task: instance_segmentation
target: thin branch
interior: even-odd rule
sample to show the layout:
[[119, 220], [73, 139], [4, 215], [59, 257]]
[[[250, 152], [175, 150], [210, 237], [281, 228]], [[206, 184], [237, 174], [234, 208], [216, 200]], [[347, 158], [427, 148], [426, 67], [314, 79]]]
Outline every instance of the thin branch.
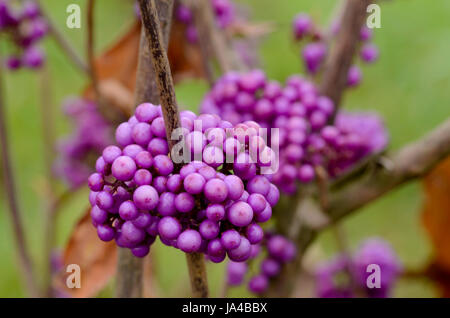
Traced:
[[[172, 132], [176, 129], [180, 127], [180, 119], [175, 95], [174, 86], [166, 50], [163, 49], [162, 35], [155, 0], [145, 1], [147, 0], [139, 0], [141, 12], [142, 21], [150, 47], [150, 51], [155, 71], [157, 75], [157, 81], [166, 129], [166, 134], [170, 150], [170, 152], [177, 141], [171, 138]], [[203, 254], [199, 253], [186, 254], [191, 280], [191, 284], [192, 292], [194, 297], [208, 297], [208, 287]]]
[[197, 298], [205, 298], [209, 297], [209, 293], [206, 274], [206, 269], [204, 257], [203, 253], [186, 253], [186, 257], [189, 273], [192, 293], [192, 297]]
[[[392, 190], [408, 182], [424, 176], [443, 160], [450, 155], [450, 118], [441, 125], [419, 140], [411, 144], [407, 145], [391, 156], [385, 156], [386, 160], [390, 161], [391, 165], [381, 165], [375, 168], [370, 175], [358, 175], [354, 182], [349, 182], [343, 188], [330, 192], [328, 207], [325, 211], [316, 206], [298, 204], [296, 208], [298, 211], [290, 219], [290, 224], [296, 224], [295, 237], [290, 238], [295, 239], [298, 249], [296, 261], [288, 266], [271, 285], [268, 295], [275, 297], [286, 297], [292, 289], [292, 279], [301, 269], [301, 262], [305, 252], [317, 236], [318, 232], [331, 225]], [[313, 209], [316, 213], [327, 218], [321, 222], [305, 222], [304, 215]], [[286, 234], [287, 229], [281, 228]]]
[[78, 53], [68, 40], [66, 36], [60, 32], [60, 30], [56, 27], [52, 21], [49, 16], [43, 8], [41, 1], [38, 1], [40, 5], [42, 15], [46, 21], [48, 26], [49, 33], [53, 38], [58, 45], [59, 45], [63, 52], [65, 52], [68, 57], [77, 68], [88, 75], [89, 75], [89, 67], [87, 64]]
[[373, 201], [393, 189], [407, 182], [421, 177], [425, 175], [441, 161], [450, 155], [450, 118], [448, 120], [421, 139], [411, 144], [406, 146], [393, 155], [385, 157], [390, 163], [390, 167], [382, 166], [376, 167], [371, 175], [364, 177], [362, 180], [350, 183], [349, 185], [333, 193], [330, 199], [330, 207], [327, 212], [333, 222], [337, 221], [343, 217]]
[[94, 0], [88, 0], [87, 7], [87, 37], [86, 54], [88, 62], [89, 68], [89, 74], [96, 96], [97, 102], [100, 96], [97, 77], [95, 65], [95, 36], [94, 13], [96, 1]]
[[205, 36], [203, 36], [204, 32], [198, 27], [203, 23], [199, 23], [200, 19], [199, 19], [198, 15], [194, 15], [195, 20], [199, 35], [198, 38], [198, 45], [202, 56], [201, 60], [202, 60], [203, 67], [206, 79], [210, 87], [213, 87], [215, 83], [215, 77], [212, 63], [211, 54], [211, 50], [210, 43]]
[[116, 289], [116, 298], [141, 298], [143, 291], [143, 284], [142, 280], [143, 274], [143, 259], [134, 256], [129, 249], [123, 248], [119, 248], [118, 253], [118, 257]]
[[55, 223], [56, 223], [54, 210], [55, 200], [56, 202], [54, 184], [55, 181], [52, 164], [55, 157], [55, 148], [53, 106], [51, 99], [52, 94], [50, 86], [51, 83], [49, 71], [47, 65], [44, 65], [40, 71], [40, 81], [41, 87], [40, 91], [41, 95], [41, 122], [44, 148], [43, 153], [46, 166], [46, 177], [49, 188], [47, 199], [45, 203], [44, 236], [44, 247], [43, 252], [46, 271], [44, 277], [44, 283], [43, 290], [45, 296], [52, 297], [52, 292], [51, 283], [52, 275], [51, 254], [54, 247], [55, 231]]
[[154, 0], [149, 1], [139, 0], [140, 5], [143, 27], [145, 30], [150, 50], [151, 59], [155, 70], [161, 105], [163, 111], [163, 115], [166, 127], [166, 135], [170, 150], [178, 141], [171, 138], [172, 132], [176, 129], [181, 127], [180, 120], [171, 72], [166, 50], [164, 49], [159, 19], [155, 2]]
[[[96, 0], [88, 0], [87, 5], [87, 32], [86, 51], [86, 55], [88, 62], [88, 73], [94, 93], [94, 99], [98, 110], [103, 117], [112, 123], [119, 123], [126, 119], [127, 110], [125, 104], [117, 104], [110, 90], [108, 90], [108, 86], [112, 83], [104, 80], [100, 81], [98, 77], [95, 60], [95, 10]], [[122, 88], [119, 86], [112, 92], [118, 92]]]
[[190, 6], [193, 10], [197, 31], [201, 40], [205, 42], [212, 51], [216, 58], [220, 66], [222, 73], [225, 73], [234, 70], [244, 70], [245, 68], [234, 52], [230, 47], [225, 33], [219, 30], [214, 18], [214, 15], [210, 0], [190, 0]]
[[[144, 271], [143, 267], [145, 263], [143, 260], [135, 257], [128, 251], [124, 249], [119, 249], [116, 290], [116, 297], [143, 297], [143, 288], [148, 282], [143, 283]], [[156, 75], [151, 60], [150, 49], [144, 28], [142, 28], [140, 43], [138, 67], [135, 91], [135, 106], [145, 102], [150, 102], [154, 104], [159, 104], [159, 94], [156, 82]], [[160, 20], [162, 21], [163, 33], [166, 51], [168, 46], [173, 7], [173, 0], [158, 0], [157, 3]]]
[[337, 3], [334, 8], [328, 23], [327, 30], [325, 30], [324, 40], [329, 43], [332, 39], [334, 35], [334, 27], [336, 23], [340, 23], [342, 20], [343, 15], [345, 11], [345, 5], [347, 0], [338, 0]]
[[[150, 102], [156, 105], [160, 103], [159, 93], [155, 77], [155, 73], [151, 58], [150, 47], [145, 32], [145, 28], [141, 28], [141, 33], [139, 55], [136, 86], [135, 93], [135, 106], [145, 102]], [[165, 50], [167, 51], [169, 43], [170, 34], [173, 8], [173, 0], [169, 1], [157, 1], [158, 15], [162, 26]]]
[[2, 75], [3, 71], [1, 66], [2, 62], [0, 58], [0, 140], [3, 168], [5, 181], [5, 185], [4, 189], [6, 193], [10, 214], [12, 221], [13, 229], [19, 260], [19, 266], [23, 276], [29, 295], [36, 298], [39, 294], [39, 289], [35, 280], [32, 262], [26, 245], [26, 241], [24, 233], [23, 224], [21, 218], [21, 213], [17, 199], [15, 179], [11, 163], [11, 159], [6, 122], [6, 111], [3, 96]]
[[340, 24], [340, 30], [337, 36], [334, 46], [327, 59], [320, 88], [323, 95], [330, 97], [333, 101], [335, 105], [335, 114], [339, 107], [343, 92], [347, 83], [347, 75], [353, 59], [359, 39], [360, 31], [365, 19], [367, 6], [374, 0], [347, 0]]

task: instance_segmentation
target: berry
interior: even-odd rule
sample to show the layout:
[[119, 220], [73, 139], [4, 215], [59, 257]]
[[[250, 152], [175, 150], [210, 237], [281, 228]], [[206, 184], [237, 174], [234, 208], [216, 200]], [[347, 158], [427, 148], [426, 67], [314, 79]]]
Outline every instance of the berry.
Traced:
[[187, 253], [191, 253], [199, 251], [201, 244], [201, 237], [199, 232], [194, 230], [189, 229], [187, 230], [186, 230], [180, 234], [177, 240], [177, 247], [183, 251]]
[[268, 281], [267, 277], [261, 274], [260, 275], [254, 276], [249, 282], [248, 286], [250, 291], [256, 294], [262, 294], [267, 290], [268, 286]]
[[181, 225], [177, 219], [173, 217], [167, 216], [168, 217], [164, 217], [159, 221], [158, 226], [158, 232], [160, 236], [166, 239], [170, 240], [178, 238], [181, 232]]
[[[251, 244], [260, 242], [263, 238], [263, 231], [256, 223], [258, 218], [267, 221], [272, 212], [264, 196], [258, 193], [249, 194], [247, 188], [267, 194], [272, 191], [271, 202], [277, 201], [277, 193], [266, 177], [258, 174], [264, 166], [260, 162], [237, 164], [233, 157], [230, 162], [223, 162], [226, 156], [222, 146], [226, 136], [243, 144], [251, 142], [249, 147], [240, 146], [232, 148], [238, 158], [251, 159], [250, 152], [270, 149], [256, 131], [260, 126], [256, 122], [248, 121], [235, 127], [231, 123], [221, 120], [218, 115], [205, 114], [198, 117], [190, 112], [181, 112], [181, 120], [193, 124], [188, 139], [194, 154], [204, 155], [194, 161], [184, 164], [178, 173], [170, 157], [165, 134], [164, 122], [160, 108], [150, 104], [138, 105], [135, 115], [125, 123], [120, 124], [116, 134], [118, 145], [105, 146], [96, 162], [96, 171], [89, 179], [91, 190], [89, 197], [92, 207], [92, 221], [95, 226], [106, 225], [111, 227], [117, 245], [131, 250], [136, 257], [144, 257], [149, 252], [150, 246], [158, 235], [163, 244], [177, 248], [187, 253], [196, 252], [204, 253], [213, 262], [222, 262], [226, 256], [235, 261], [243, 262], [251, 256], [254, 249]], [[265, 80], [258, 71], [240, 84], [250, 91], [258, 89]], [[261, 216], [256, 217], [251, 204]], [[234, 167], [240, 171], [240, 175], [234, 174]], [[231, 88], [224, 96], [232, 93]], [[111, 238], [104, 234], [103, 239]]]
[[114, 177], [121, 181], [127, 181], [131, 179], [134, 175], [136, 171], [136, 165], [133, 159], [127, 155], [125, 156], [121, 156], [114, 160], [114, 161], [112, 165], [112, 173]]
[[235, 203], [229, 208], [228, 213], [228, 217], [231, 223], [236, 226], [240, 227], [244, 227], [248, 225], [251, 221], [253, 218], [253, 211], [252, 207], [248, 204], [244, 202], [239, 202]]
[[120, 217], [124, 220], [133, 220], [137, 218], [139, 214], [138, 210], [136, 206], [133, 201], [129, 200], [124, 202], [120, 205], [119, 210]]
[[311, 32], [312, 28], [313, 27], [311, 18], [306, 14], [303, 13], [299, 13], [295, 18], [293, 24], [293, 29], [296, 39], [300, 39], [307, 35]]
[[159, 201], [159, 197], [157, 191], [152, 186], [148, 185], [143, 185], [145, 186], [141, 186], [136, 189], [133, 195], [133, 200], [136, 205], [138, 209], [147, 210], [152, 210], [157, 206]]
[[205, 184], [205, 179], [201, 174], [197, 173], [192, 173], [187, 176], [184, 180], [184, 188], [188, 193], [193, 194], [198, 194], [202, 192]]
[[193, 196], [188, 193], [184, 192], [178, 194], [175, 199], [175, 206], [178, 211], [182, 213], [187, 213], [191, 211], [194, 208], [195, 204], [195, 200]]
[[227, 197], [228, 195], [228, 188], [225, 182], [219, 179], [212, 179], [207, 182], [205, 186], [205, 195], [208, 200], [213, 203], [220, 203], [224, 201]]
[[241, 240], [241, 236], [240, 235], [236, 230], [232, 229], [231, 229], [224, 232], [223, 233], [221, 237], [221, 241], [222, 245], [225, 249], [229, 250], [237, 248], [240, 244]]
[[246, 237], [241, 236], [241, 238], [239, 246], [233, 249], [228, 250], [227, 253], [229, 257], [232, 261], [238, 262], [242, 262], [247, 260], [250, 256], [251, 252], [251, 245], [249, 241]]
[[260, 243], [263, 239], [264, 235], [264, 233], [262, 229], [258, 224], [254, 223], [252, 224], [250, 224], [246, 229], [246, 236], [250, 243], [252, 244], [256, 244]]
[[97, 227], [97, 233], [98, 235], [101, 240], [106, 242], [110, 241], [115, 238], [115, 233], [114, 229], [107, 225], [100, 225], [98, 226]]

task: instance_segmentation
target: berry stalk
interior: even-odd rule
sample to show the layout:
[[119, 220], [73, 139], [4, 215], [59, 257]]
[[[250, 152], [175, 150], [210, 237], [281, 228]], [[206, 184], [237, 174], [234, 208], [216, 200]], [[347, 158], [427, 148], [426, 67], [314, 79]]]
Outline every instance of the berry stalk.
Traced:
[[[180, 118], [175, 95], [174, 86], [167, 54], [163, 47], [162, 36], [156, 5], [154, 0], [149, 1], [139, 0], [141, 11], [142, 22], [145, 29], [150, 48], [151, 57], [156, 74], [158, 74], [157, 81], [164, 120], [168, 144], [170, 152], [177, 141], [171, 138], [172, 131], [180, 127]], [[190, 274], [192, 291], [194, 297], [208, 297], [208, 287], [203, 254], [197, 253], [191, 253], [186, 256]]]

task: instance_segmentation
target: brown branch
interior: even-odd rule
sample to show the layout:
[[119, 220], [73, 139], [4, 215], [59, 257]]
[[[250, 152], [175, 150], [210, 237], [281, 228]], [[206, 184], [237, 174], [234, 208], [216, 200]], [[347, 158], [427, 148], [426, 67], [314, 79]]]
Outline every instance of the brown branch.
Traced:
[[[294, 224], [296, 229], [281, 227], [282, 232], [286, 234], [293, 233], [290, 238], [295, 239], [298, 250], [296, 261], [288, 266], [283, 272], [271, 285], [268, 295], [276, 297], [287, 297], [292, 289], [292, 279], [301, 269], [301, 263], [304, 253], [314, 240], [318, 232], [329, 226], [334, 224], [351, 213], [382, 196], [395, 188], [425, 175], [439, 163], [450, 155], [450, 118], [441, 125], [419, 140], [404, 147], [391, 156], [386, 156], [385, 160], [390, 161], [390, 165], [379, 165], [368, 175], [358, 175], [353, 182], [349, 182], [340, 189], [332, 191], [329, 198], [328, 208], [324, 211], [320, 207], [302, 204], [295, 205], [297, 210], [291, 217], [288, 223]], [[304, 215], [314, 209], [316, 214], [320, 214], [325, 219], [320, 222], [306, 222]]]
[[61, 33], [59, 29], [55, 26], [49, 16], [43, 8], [41, 1], [38, 1], [40, 5], [41, 10], [41, 14], [47, 22], [49, 33], [62, 50], [68, 57], [77, 68], [88, 75], [89, 75], [89, 67], [86, 62], [82, 59], [75, 49], [67, 39], [67, 36]]
[[367, 6], [374, 0], [347, 0], [340, 24], [340, 30], [337, 36], [334, 46], [327, 59], [323, 75], [320, 89], [323, 95], [330, 97], [333, 101], [335, 105], [335, 113], [338, 109], [342, 98], [342, 95], [347, 83], [347, 75], [353, 59], [359, 39], [360, 31], [365, 19]]
[[27, 248], [20, 208], [17, 199], [15, 180], [13, 169], [11, 163], [11, 159], [6, 122], [6, 114], [3, 96], [2, 75], [3, 71], [1, 66], [2, 64], [2, 59], [0, 59], [0, 141], [3, 167], [4, 177], [4, 188], [9, 206], [10, 216], [12, 220], [12, 224], [19, 261], [19, 266], [22, 276], [25, 281], [26, 287], [30, 296], [35, 297], [39, 296], [39, 289], [35, 280], [32, 262]]
[[142, 280], [143, 272], [143, 259], [134, 256], [129, 249], [123, 248], [119, 248], [118, 253], [117, 277], [116, 286], [116, 298], [141, 298], [143, 291], [143, 284]]
[[[141, 11], [142, 22], [145, 29], [148, 42], [150, 46], [150, 51], [153, 65], [155, 69], [160, 98], [166, 129], [166, 134], [169, 145], [170, 151], [178, 141], [171, 138], [172, 132], [176, 129], [180, 127], [180, 119], [175, 95], [174, 86], [167, 54], [163, 47], [161, 30], [155, 0], [145, 1], [147, 0], [139, 0]], [[208, 297], [208, 288], [203, 254], [199, 253], [186, 254], [191, 280], [192, 293], [194, 297]]]
[[192, 293], [192, 297], [197, 298], [205, 298], [209, 297], [209, 293], [207, 280], [206, 273], [206, 268], [204, 259], [204, 255], [201, 253], [186, 253], [186, 258], [188, 266]]
[[[155, 73], [151, 58], [150, 47], [145, 32], [145, 28], [141, 28], [141, 32], [138, 67], [135, 94], [135, 106], [145, 102], [150, 102], [156, 105], [160, 103], [159, 93], [155, 77]], [[164, 46], [165, 50], [167, 51], [169, 43], [170, 34], [173, 8], [173, 0], [169, 1], [157, 1], [158, 14], [163, 32]]]
[[51, 98], [52, 94], [50, 86], [51, 82], [48, 66], [44, 65], [40, 71], [40, 81], [41, 87], [40, 91], [41, 95], [41, 120], [43, 143], [44, 148], [43, 153], [46, 166], [46, 178], [49, 190], [45, 204], [44, 235], [44, 245], [43, 252], [45, 264], [45, 269], [43, 292], [45, 296], [52, 297], [52, 292], [51, 283], [52, 275], [51, 254], [54, 247], [55, 231], [55, 212], [54, 214], [55, 190], [54, 186], [55, 180], [52, 166], [55, 156], [55, 148], [53, 106]]
[[[120, 248], [118, 255], [118, 262], [116, 292], [116, 297], [142, 297], [144, 292], [143, 287], [147, 286], [147, 282], [143, 284], [144, 268], [144, 260], [134, 257], [128, 250]], [[156, 75], [152, 64], [149, 45], [146, 37], [144, 28], [142, 28], [140, 43], [137, 75], [135, 93], [135, 106], [145, 102], [150, 102], [154, 104], [159, 104], [159, 93], [157, 89], [156, 79]], [[166, 51], [168, 46], [171, 23], [173, 4], [173, 0], [158, 0], [157, 5], [160, 18], [162, 23]]]
[[373, 201], [393, 189], [407, 182], [421, 177], [425, 175], [441, 161], [450, 155], [450, 118], [448, 120], [421, 139], [411, 144], [406, 146], [391, 156], [385, 157], [390, 163], [391, 168], [384, 166], [379, 166], [375, 168], [371, 175], [366, 176], [359, 181], [354, 182], [343, 188], [334, 192], [330, 199], [330, 207], [327, 212], [333, 222], [337, 221], [343, 217]]
[[95, 65], [95, 37], [94, 12], [96, 1], [94, 0], [88, 0], [87, 7], [87, 35], [86, 52], [89, 68], [89, 74], [96, 96], [97, 102], [100, 96], [97, 77]]
[[204, 2], [198, 3], [192, 1], [188, 4], [193, 12], [195, 25], [198, 33], [198, 44], [202, 57], [202, 61], [203, 67], [205, 74], [206, 79], [210, 87], [214, 86], [215, 79], [213, 67], [211, 58], [213, 54], [210, 41], [208, 35], [209, 30], [205, 30], [205, 25], [204, 20], [200, 15], [201, 13], [200, 6], [204, 5]]
[[172, 132], [176, 129], [181, 127], [179, 114], [177, 104], [172, 76], [166, 50], [164, 48], [162, 40], [162, 34], [158, 15], [156, 5], [154, 0], [149, 1], [139, 0], [140, 5], [143, 27], [145, 30], [149, 46], [150, 54], [155, 71], [160, 100], [162, 108], [164, 120], [166, 127], [166, 135], [170, 151], [177, 141], [171, 138]]
[[230, 47], [225, 33], [219, 30], [214, 18], [214, 15], [210, 0], [190, 0], [190, 6], [193, 10], [195, 22], [200, 41], [203, 41], [208, 44], [208, 48], [212, 51], [220, 66], [222, 73], [225, 73], [234, 70], [243, 70], [244, 66]]

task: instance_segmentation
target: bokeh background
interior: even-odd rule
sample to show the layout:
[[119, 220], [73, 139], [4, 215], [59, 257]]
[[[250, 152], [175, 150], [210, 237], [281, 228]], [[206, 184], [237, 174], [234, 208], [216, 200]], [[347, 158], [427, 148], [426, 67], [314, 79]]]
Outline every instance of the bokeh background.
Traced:
[[[450, 1], [446, 0], [396, 0], [381, 2], [382, 29], [376, 30], [374, 42], [380, 47], [381, 57], [378, 63], [364, 69], [364, 83], [355, 90], [348, 90], [345, 96], [344, 107], [350, 109], [374, 109], [383, 116], [391, 135], [391, 149], [395, 149], [421, 136], [449, 116], [450, 85], [449, 40]], [[43, 239], [43, 211], [46, 199], [42, 188], [45, 170], [41, 133], [40, 100], [41, 78], [35, 72], [21, 71], [3, 76], [9, 131], [18, 191], [28, 243], [39, 275], [44, 263], [41, 255]], [[426, 263], [430, 256], [430, 246], [420, 220], [420, 212], [423, 197], [420, 182], [413, 182], [393, 192], [349, 217], [342, 223], [351, 248], [355, 248], [362, 239], [378, 235], [389, 241], [407, 268], [417, 268]], [[298, 49], [291, 41], [291, 22], [296, 13], [303, 11], [310, 13], [316, 20], [326, 24], [335, 7], [336, 0], [305, 0], [301, 1], [281, 0], [236, 0], [250, 7], [254, 21], [274, 21], [276, 30], [266, 38], [261, 47], [262, 65], [269, 77], [282, 81], [293, 73], [303, 72]], [[44, 42], [52, 84], [51, 99], [58, 136], [69, 133], [70, 126], [60, 107], [65, 97], [78, 94], [87, 82], [83, 74], [76, 70], [51, 39], [47, 38]], [[25, 297], [16, 263], [16, 253], [9, 216], [2, 186], [0, 192], [0, 297]], [[96, 9], [96, 49], [99, 53], [130, 25], [134, 17], [132, 1], [118, 0], [99, 0]], [[163, 296], [185, 296], [189, 290], [187, 271], [182, 252], [156, 244], [156, 270]], [[84, 18], [81, 29], [68, 29], [65, 25], [67, 4], [74, 3], [81, 4], [83, 15], [86, 0], [42, 0], [43, 4], [56, 24], [83, 55], [86, 31]], [[63, 247], [72, 228], [87, 206], [87, 190], [80, 190], [69, 202], [59, 218], [57, 236], [58, 246]], [[177, 101], [186, 108], [195, 110], [207, 88], [206, 82], [193, 80], [176, 85]], [[396, 285], [394, 297], [433, 297], [438, 295], [434, 286], [426, 280], [402, 280]], [[336, 253], [337, 247], [332, 235], [326, 230], [312, 248], [316, 256], [325, 259]], [[213, 295], [217, 295], [223, 280], [223, 265], [208, 264], [208, 273]], [[247, 295], [243, 287], [231, 291], [231, 296]], [[112, 283], [100, 296], [112, 296]], [[0, 50], [5, 49], [5, 43], [1, 42]]]

